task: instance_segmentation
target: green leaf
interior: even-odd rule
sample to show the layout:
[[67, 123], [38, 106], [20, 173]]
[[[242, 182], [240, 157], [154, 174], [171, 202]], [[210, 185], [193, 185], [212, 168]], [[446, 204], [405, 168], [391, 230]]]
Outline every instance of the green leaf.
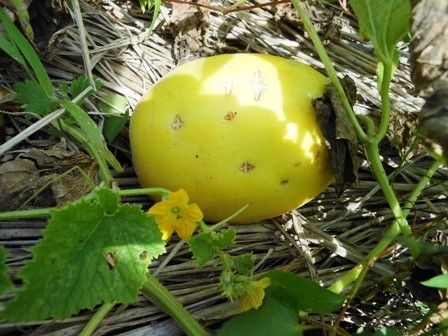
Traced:
[[154, 5], [154, 10], [152, 19], [150, 27], [151, 32], [154, 28], [155, 24], [160, 12], [160, 8], [162, 3], [162, 0], [154, 0], [153, 7]]
[[44, 115], [49, 113], [53, 111], [57, 106], [51, 99], [47, 97], [40, 84], [33, 80], [27, 80], [24, 82], [15, 84], [14, 87], [17, 93], [16, 100], [25, 106], [26, 111], [39, 115]]
[[222, 249], [227, 248], [233, 246], [235, 241], [236, 231], [232, 229], [228, 229], [220, 232], [209, 232], [198, 234], [191, 238], [188, 243], [195, 259], [199, 267], [202, 267], [204, 264], [213, 259], [215, 253], [215, 249]]
[[127, 98], [121, 95], [115, 94], [110, 94], [103, 97], [99, 104], [99, 107], [101, 112], [109, 114], [109, 116], [106, 116], [106, 120], [104, 124], [103, 133], [108, 142], [111, 143], [122, 130], [126, 124], [129, 119], [129, 106]]
[[402, 336], [403, 334], [403, 333], [396, 329], [388, 327], [381, 327], [380, 329], [376, 330], [373, 336]]
[[443, 288], [448, 288], [448, 274], [440, 274], [442, 275], [438, 275], [428, 280], [421, 282], [424, 285], [428, 287]]
[[[72, 99], [81, 94], [84, 90], [90, 86], [89, 80], [88, 79], [85, 75], [81, 75], [77, 77], [71, 82], [69, 93], [69, 97]], [[96, 89], [99, 89], [102, 85], [101, 79], [95, 78], [94, 77], [94, 81]]]
[[271, 336], [275, 335], [288, 336], [296, 336], [303, 335], [303, 327], [299, 325], [297, 312], [290, 308], [281, 304], [273, 298], [267, 297], [264, 301], [261, 307], [257, 310], [251, 310], [244, 313], [233, 318], [229, 321], [225, 323], [217, 335], [222, 336]]
[[281, 303], [288, 306], [297, 311], [303, 311], [311, 313], [328, 313], [338, 310], [342, 305], [344, 301], [344, 296], [332, 292], [320, 286], [312, 280], [302, 277], [290, 272], [280, 271], [275, 270], [269, 272], [265, 275], [271, 279], [271, 284], [266, 291], [274, 298]]
[[209, 261], [213, 259], [214, 255], [214, 247], [212, 243], [212, 232], [205, 232], [207, 233], [196, 234], [187, 242], [199, 267], [203, 266]]
[[127, 123], [129, 119], [129, 112], [127, 111], [125, 115], [121, 116], [110, 116], [106, 118], [103, 129], [103, 133], [108, 143], [111, 143], [120, 133], [123, 129]]
[[0, 245], [0, 295], [1, 295], [12, 288], [13, 288], [13, 285], [8, 276], [8, 270], [6, 264], [6, 251], [4, 247]]
[[33, 248], [33, 259], [24, 266], [19, 275], [24, 280], [24, 286], [17, 296], [6, 304], [5, 311], [1, 314], [2, 318], [11, 321], [27, 321], [40, 320], [48, 318], [65, 319], [85, 308], [92, 309], [98, 304], [115, 302], [126, 303], [136, 302], [139, 290], [146, 279], [146, 272], [151, 260], [165, 251], [160, 231], [154, 219], [142, 212], [139, 206], [119, 203], [119, 196], [108, 188], [97, 188], [94, 192], [60, 209], [52, 210], [50, 220], [40, 243]]
[[393, 64], [397, 62], [398, 58], [398, 53], [395, 48], [396, 44], [410, 31], [411, 9], [409, 0], [350, 0], [350, 3], [359, 21], [360, 31], [360, 35], [371, 40], [377, 54], [383, 63]]
[[215, 246], [221, 249], [228, 248], [234, 245], [235, 241], [236, 234], [236, 230], [232, 229], [228, 229], [223, 231], [216, 233], [215, 232], [212, 234], [213, 242]]
[[7, 55], [13, 59], [22, 66], [25, 70], [31, 74], [30, 70], [29, 70], [25, 61], [21, 54], [17, 48], [14, 44], [9, 42], [4, 36], [0, 35], [0, 49], [4, 51]]
[[47, 97], [51, 98], [55, 97], [55, 93], [52, 84], [48, 75], [38, 55], [32, 46], [19, 30], [14, 24], [5, 12], [3, 8], [0, 8], [0, 21], [9, 37], [9, 40], [14, 43], [23, 55], [30, 65], [33, 70], [36, 77]]
[[117, 94], [108, 94], [101, 98], [101, 100], [99, 103], [99, 107], [100, 111], [107, 114], [118, 115], [124, 115], [129, 108], [129, 106], [127, 98], [121, 95]]
[[76, 122], [79, 126], [84, 132], [88, 140], [92, 142], [99, 150], [105, 159], [115, 170], [119, 171], [123, 171], [123, 169], [118, 161], [114, 156], [108, 149], [105, 142], [103, 137], [101, 131], [87, 113], [80, 107], [72, 102], [67, 100], [60, 101], [61, 106], [65, 108]]
[[248, 253], [244, 253], [246, 254], [236, 255], [238, 256], [232, 256], [231, 259], [233, 264], [233, 268], [236, 272], [237, 274], [244, 275], [249, 275], [251, 272], [254, 266], [254, 260], [252, 254]]

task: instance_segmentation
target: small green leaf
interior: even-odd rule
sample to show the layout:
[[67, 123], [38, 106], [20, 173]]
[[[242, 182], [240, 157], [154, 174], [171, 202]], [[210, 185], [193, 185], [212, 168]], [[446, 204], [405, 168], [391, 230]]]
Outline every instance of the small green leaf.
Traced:
[[108, 142], [111, 143], [122, 130], [126, 124], [129, 119], [129, 106], [127, 98], [121, 95], [115, 94], [110, 94], [103, 97], [99, 104], [99, 107], [101, 112], [109, 114], [109, 116], [106, 116], [106, 120], [104, 124], [103, 133]]
[[251, 272], [254, 266], [254, 260], [252, 254], [246, 253], [244, 254], [239, 255], [235, 256], [232, 256], [231, 259], [233, 264], [233, 268], [237, 274], [244, 275], [249, 275]]
[[303, 311], [311, 313], [327, 313], [336, 311], [341, 307], [344, 301], [344, 296], [332, 292], [324, 288], [323, 288], [313, 281], [290, 272], [280, 271], [275, 270], [267, 273], [267, 275], [271, 280], [271, 284], [266, 291], [274, 298], [281, 303], [288, 306], [297, 311]]
[[121, 95], [117, 94], [109, 94], [103, 97], [102, 97], [100, 102], [99, 103], [99, 107], [100, 111], [107, 114], [118, 115], [124, 115], [128, 109], [130, 107], [129, 106], [127, 98]]
[[5, 248], [1, 245], [0, 246], [0, 295], [1, 295], [10, 289], [14, 287], [8, 276], [8, 270], [6, 264], [6, 252]]
[[120, 116], [110, 116], [106, 118], [103, 129], [103, 133], [108, 143], [111, 143], [120, 133], [123, 129], [127, 123], [129, 119], [129, 112], [127, 111], [124, 115]]
[[[90, 84], [88, 79], [85, 75], [81, 75], [77, 77], [71, 82], [69, 93], [70, 93], [69, 97], [72, 99], [81, 94], [84, 90], [90, 86]], [[99, 89], [102, 85], [101, 79], [95, 78], [94, 77], [94, 81], [96, 89]]]
[[421, 282], [424, 285], [428, 287], [443, 288], [448, 288], [448, 274], [440, 274], [442, 275], [438, 275], [428, 280]]
[[187, 242], [199, 267], [203, 266], [209, 261], [213, 259], [214, 255], [214, 248], [212, 242], [212, 232], [207, 232], [195, 235]]
[[350, 0], [350, 3], [359, 21], [360, 31], [360, 35], [371, 40], [377, 54], [383, 63], [392, 64], [398, 62], [398, 53], [395, 48], [396, 44], [410, 32], [411, 9], [409, 0]]
[[264, 301], [261, 307], [257, 310], [251, 310], [244, 313], [233, 318], [229, 321], [225, 323], [217, 335], [220, 336], [271, 336], [275, 335], [288, 336], [298, 336], [303, 335], [303, 327], [299, 325], [297, 312], [290, 308], [281, 304], [276, 300], [268, 296]]
[[93, 309], [97, 304], [114, 302], [127, 303], [135, 302], [140, 288], [146, 279], [146, 272], [151, 260], [165, 251], [161, 233], [154, 219], [142, 212], [139, 206], [119, 203], [117, 194], [106, 188], [97, 188], [94, 192], [60, 209], [52, 210], [50, 220], [40, 243], [33, 248], [33, 259], [24, 266], [19, 275], [24, 280], [24, 286], [14, 299], [7, 303], [1, 318], [11, 321], [34, 321], [48, 318], [65, 319], [83, 309]]
[[202, 267], [204, 264], [213, 259], [215, 253], [215, 249], [222, 249], [227, 248], [233, 246], [235, 241], [236, 231], [232, 229], [228, 229], [220, 232], [212, 232], [212, 231], [195, 235], [195, 236], [188, 241], [189, 246], [192, 251], [197, 263], [199, 267]]
[[49, 113], [53, 111], [57, 106], [51, 99], [47, 97], [40, 84], [33, 80], [27, 80], [24, 82], [15, 84], [14, 87], [17, 93], [16, 100], [20, 103], [24, 105], [27, 112], [33, 113], [39, 115], [44, 115]]
[[212, 236], [214, 245], [222, 249], [227, 248], [228, 248], [234, 245], [235, 241], [236, 234], [236, 230], [232, 229], [228, 229], [217, 233], [213, 233]]

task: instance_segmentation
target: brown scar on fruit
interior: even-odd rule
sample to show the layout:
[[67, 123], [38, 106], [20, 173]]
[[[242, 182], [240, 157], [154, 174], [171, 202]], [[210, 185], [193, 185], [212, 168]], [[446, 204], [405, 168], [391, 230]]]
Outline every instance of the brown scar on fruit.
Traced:
[[300, 162], [296, 162], [294, 165], [294, 167], [300, 167], [302, 163]]
[[289, 180], [288, 179], [284, 179], [279, 182], [281, 183], [279, 184], [284, 185], [289, 183]]
[[230, 111], [226, 113], [224, 117], [225, 120], [229, 121], [233, 120], [236, 116], [237, 113], [232, 111]]
[[171, 127], [175, 130], [177, 131], [178, 130], [182, 127], [183, 127], [184, 123], [180, 116], [178, 115], [176, 115], [173, 122], [172, 121]]
[[252, 86], [254, 91], [254, 97], [255, 101], [258, 101], [260, 99], [261, 95], [261, 93], [267, 86], [263, 81], [261, 75], [261, 71], [259, 70], [257, 70], [255, 74], [254, 78], [252, 82]]
[[145, 250], [143, 251], [139, 254], [139, 258], [142, 260], [145, 260], [147, 258], [148, 254], [149, 253]]
[[116, 259], [115, 258], [114, 253], [110, 252], [106, 255], [106, 261], [109, 269], [111, 270], [115, 268], [117, 263]]
[[254, 165], [247, 161], [246, 161], [244, 162], [243, 162], [239, 169], [241, 171], [244, 173], [248, 173], [249, 172], [255, 168], [255, 165]]

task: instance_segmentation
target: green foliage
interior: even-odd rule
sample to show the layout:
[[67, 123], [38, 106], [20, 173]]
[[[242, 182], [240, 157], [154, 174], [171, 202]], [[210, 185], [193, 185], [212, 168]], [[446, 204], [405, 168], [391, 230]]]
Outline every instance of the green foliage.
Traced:
[[[15, 55], [14, 59], [19, 60], [20, 65], [24, 66], [28, 73], [31, 74], [28, 65], [30, 65], [37, 80], [48, 98], [56, 97], [51, 81], [36, 52], [28, 41], [14, 24], [5, 12], [3, 8], [0, 8], [0, 20], [5, 30], [10, 43], [6, 51], [4, 48], [4, 52], [13, 51]], [[4, 39], [0, 47], [5, 46]], [[25, 58], [28, 64], [22, 59]]]
[[159, 15], [162, 2], [162, 0], [139, 0], [140, 7], [142, 11], [143, 12], [150, 11], [148, 10], [153, 9], [153, 14], [151, 23], [150, 28], [152, 30]]
[[[86, 89], [90, 86], [88, 78], [84, 75], [80, 75], [71, 81], [70, 85], [63, 83], [59, 84], [59, 89], [62, 94], [65, 98], [70, 100], [73, 99], [82, 93]], [[101, 88], [103, 84], [100, 79], [96, 78], [95, 77], [94, 81], [96, 89]], [[82, 105], [83, 101], [80, 101], [79, 105]]]
[[281, 304], [275, 299], [271, 297], [267, 297], [264, 301], [263, 305], [257, 310], [251, 310], [235, 317], [223, 325], [222, 329], [218, 332], [217, 336], [271, 336], [275, 335], [290, 336], [298, 336], [303, 335], [303, 327], [299, 325], [297, 312], [293, 309]]
[[62, 208], [51, 211], [51, 218], [40, 243], [33, 248], [33, 258], [19, 273], [25, 284], [15, 298], [8, 302], [1, 318], [11, 321], [25, 321], [49, 318], [65, 319], [85, 308], [92, 309], [96, 304], [113, 302], [130, 303], [136, 301], [139, 289], [146, 280], [147, 268], [151, 260], [165, 251], [160, 232], [153, 218], [143, 213], [138, 206], [119, 203], [119, 195], [106, 188], [97, 188], [94, 192]]
[[22, 28], [26, 35], [28, 39], [32, 41], [34, 39], [34, 35], [32, 27], [30, 23], [29, 13], [28, 12], [27, 5], [24, 0], [6, 0], [6, 1], [9, 5], [9, 6], [14, 12], [16, 14]]
[[8, 276], [8, 270], [6, 264], [6, 252], [5, 248], [1, 245], [0, 246], [0, 295], [1, 295], [13, 287], [13, 285], [10, 280]]
[[398, 62], [398, 53], [395, 48], [396, 44], [408, 34], [410, 30], [411, 9], [409, 0], [350, 0], [350, 3], [359, 21], [360, 31], [360, 35], [371, 40], [376, 52], [383, 63], [394, 64]]
[[279, 302], [297, 311], [303, 311], [311, 313], [329, 313], [338, 310], [342, 305], [345, 299], [342, 295], [334, 293], [320, 286], [313, 281], [290, 272], [280, 271], [273, 270], [266, 274], [271, 279], [271, 284], [267, 290], [269, 296], [274, 298]]
[[198, 234], [191, 238], [188, 242], [189, 246], [193, 253], [195, 259], [199, 267], [202, 267], [204, 264], [213, 259], [216, 249], [222, 249], [230, 247], [234, 245], [236, 231], [232, 229], [228, 229], [218, 233], [210, 231], [203, 233]]
[[448, 288], [448, 274], [441, 274], [439, 275], [420, 283], [428, 287], [443, 288]]
[[115, 94], [110, 94], [103, 97], [99, 104], [99, 108], [101, 112], [106, 113], [106, 120], [104, 124], [103, 133], [108, 142], [111, 143], [122, 130], [126, 124], [129, 119], [129, 106], [127, 98], [121, 95]]
[[244, 275], [250, 275], [254, 266], [254, 260], [252, 254], [247, 253], [235, 256], [231, 256], [232, 268], [233, 269], [234, 269], [237, 274]]
[[39, 83], [34, 80], [27, 80], [24, 82], [15, 84], [14, 87], [17, 93], [16, 100], [20, 103], [25, 106], [26, 111], [38, 115], [44, 115], [51, 112], [56, 108], [57, 104], [55, 101], [47, 97], [42, 87]]

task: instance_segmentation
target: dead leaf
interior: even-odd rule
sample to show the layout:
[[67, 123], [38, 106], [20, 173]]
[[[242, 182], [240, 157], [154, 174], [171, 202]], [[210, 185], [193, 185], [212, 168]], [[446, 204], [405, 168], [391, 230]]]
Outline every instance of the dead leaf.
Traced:
[[[20, 207], [23, 202], [32, 197], [34, 192], [42, 187], [48, 179], [41, 176], [33, 161], [25, 159], [17, 158], [15, 160], [4, 163], [0, 165], [0, 211], [7, 211], [14, 210]], [[48, 190], [44, 190], [40, 197], [35, 197], [33, 204], [42, 207], [46, 207], [54, 205], [51, 197], [48, 197]]]
[[438, 88], [426, 101], [422, 109], [418, 114], [421, 132], [427, 137], [426, 141], [430, 147], [440, 154], [448, 158], [448, 81], [445, 87]]
[[415, 5], [412, 14], [412, 33], [413, 37], [410, 44], [411, 58], [412, 67], [411, 76], [417, 92], [426, 97], [434, 83], [441, 80], [448, 81], [448, 33], [448, 2], [436, 0], [422, 0], [420, 1], [414, 1]]
[[90, 184], [79, 170], [81, 170], [94, 181], [98, 174], [98, 168], [96, 162], [87, 155], [78, 151], [69, 151], [64, 147], [66, 143], [62, 142], [47, 150], [33, 149], [12, 161], [7, 162], [0, 165], [0, 211], [19, 209], [26, 201], [31, 200], [33, 206], [47, 207], [64, 204], [79, 198], [91, 190]]
[[[356, 133], [339, 99], [339, 96], [332, 85], [328, 85], [323, 97], [315, 100], [314, 104], [317, 111], [317, 117], [323, 134], [326, 140], [333, 172], [335, 179], [335, 189], [338, 195], [341, 195], [344, 190], [350, 185], [358, 181], [358, 173], [359, 159], [357, 155], [358, 149], [358, 143]], [[352, 106], [356, 100], [356, 87], [354, 81], [347, 76], [342, 81], [345, 91]]]
[[172, 3], [172, 11], [169, 20], [169, 29], [174, 38], [174, 53], [178, 61], [184, 61], [205, 54], [210, 51], [205, 42], [209, 24], [208, 14], [203, 11], [199, 8], [195, 6], [183, 4]]

